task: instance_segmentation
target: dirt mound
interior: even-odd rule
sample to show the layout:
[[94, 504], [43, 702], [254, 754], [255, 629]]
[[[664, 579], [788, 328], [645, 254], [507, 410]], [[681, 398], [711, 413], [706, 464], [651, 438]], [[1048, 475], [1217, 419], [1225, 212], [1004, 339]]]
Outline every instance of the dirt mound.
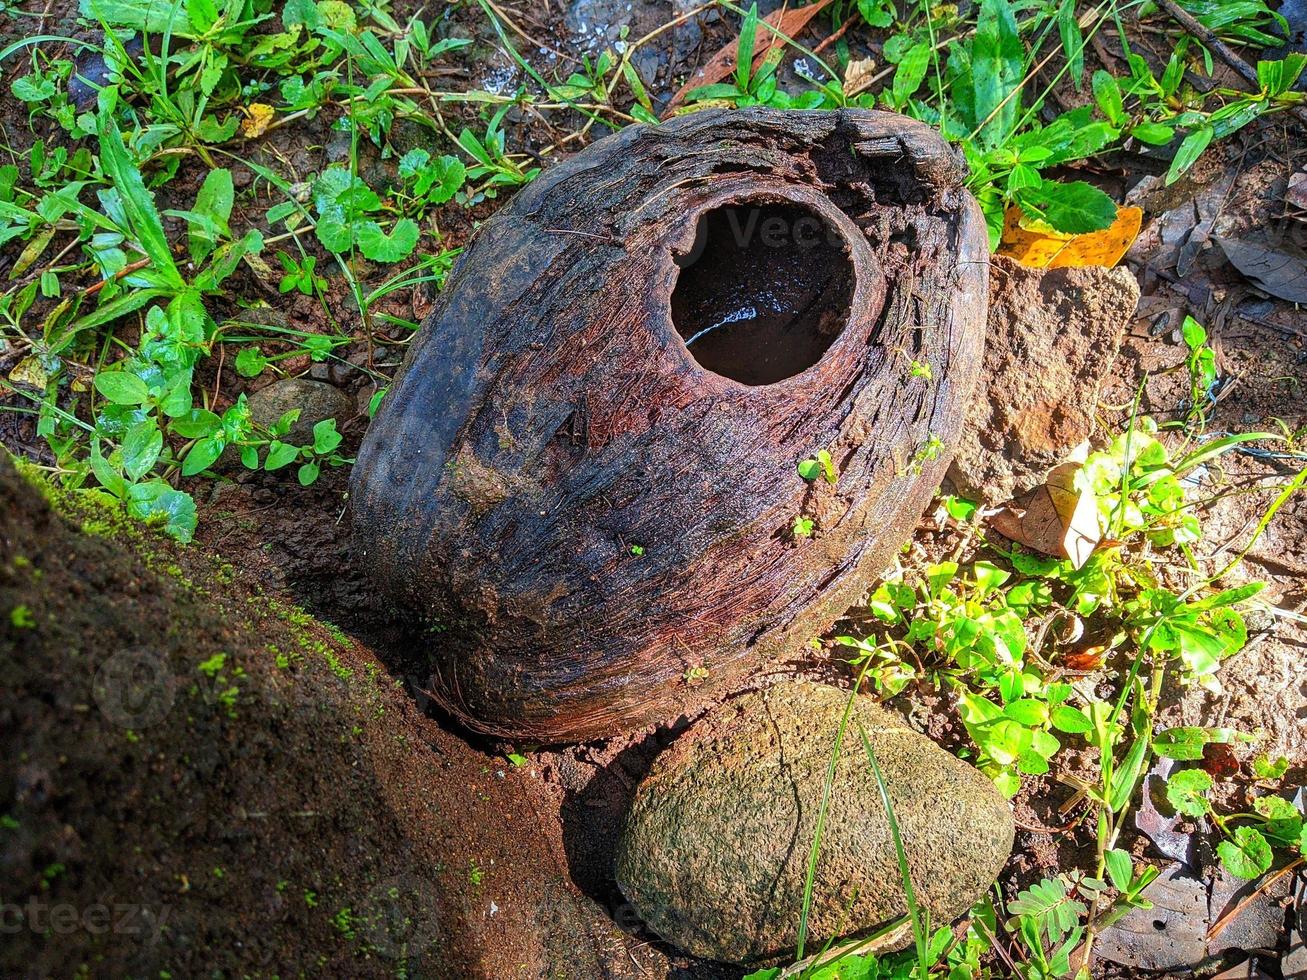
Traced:
[[[571, 887], [556, 835], [510, 772], [425, 718], [367, 651], [300, 611], [267, 598], [196, 549], [177, 549], [136, 528], [114, 508], [58, 501], [59, 515], [5, 458], [0, 458], [0, 735], [5, 765], [0, 780], [0, 975], [175, 975], [321, 974], [339, 976], [621, 976], [635, 968], [626, 937]], [[658, 963], [656, 952], [638, 950], [645, 970]]]

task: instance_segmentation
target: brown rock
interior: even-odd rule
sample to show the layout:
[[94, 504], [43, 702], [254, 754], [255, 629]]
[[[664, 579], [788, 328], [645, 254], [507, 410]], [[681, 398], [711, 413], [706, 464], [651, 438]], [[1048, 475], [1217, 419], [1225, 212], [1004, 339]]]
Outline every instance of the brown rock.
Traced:
[[249, 396], [248, 405], [252, 421], [267, 427], [275, 425], [285, 412], [299, 408], [300, 414], [283, 440], [298, 445], [311, 444], [314, 438], [313, 427], [319, 422], [333, 417], [341, 424], [352, 415], [353, 403], [348, 395], [329, 384], [305, 378], [288, 378], [279, 380]]
[[1048, 471], [1094, 432], [1094, 414], [1100, 387], [1119, 348], [1124, 329], [1138, 303], [1139, 289], [1131, 273], [1123, 268], [1086, 267], [1045, 270], [1026, 267], [1002, 256], [991, 261], [989, 326], [981, 385], [973, 392], [963, 434], [948, 478], [961, 493], [993, 503], [1008, 500], [1041, 484]]
[[[849, 692], [798, 680], [745, 696], [710, 713], [659, 757], [637, 791], [618, 850], [616, 875], [619, 885], [652, 929], [677, 946], [702, 957], [744, 963], [794, 952], [809, 856], [833, 745]], [[906, 726], [900, 718], [861, 696], [846, 730], [820, 849], [809, 916], [811, 947], [817, 950], [827, 939], [866, 931], [905, 913], [901, 879], [888, 822], [859, 731], [864, 729], [886, 781], [917, 895], [940, 924], [965, 912], [992, 882], [1010, 854], [1015, 826], [1008, 805], [985, 776]]]

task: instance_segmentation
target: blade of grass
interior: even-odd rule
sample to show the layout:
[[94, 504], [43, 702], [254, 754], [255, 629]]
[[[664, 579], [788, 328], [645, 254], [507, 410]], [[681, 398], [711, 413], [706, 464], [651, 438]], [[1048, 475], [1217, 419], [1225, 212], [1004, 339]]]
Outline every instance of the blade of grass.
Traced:
[[858, 722], [858, 731], [874, 775], [890, 829], [908, 913], [912, 926], [917, 955], [918, 980], [926, 980], [930, 970], [929, 946], [930, 942], [929, 912], [918, 903], [899, 827], [885, 780], [864, 727]]
[[810, 911], [817, 863], [829, 808], [834, 779], [844, 737], [857, 695], [868, 668], [869, 664], [863, 666], [856, 681], [839, 723], [827, 770], [805, 877], [796, 948], [796, 961], [803, 960], [808, 931]]

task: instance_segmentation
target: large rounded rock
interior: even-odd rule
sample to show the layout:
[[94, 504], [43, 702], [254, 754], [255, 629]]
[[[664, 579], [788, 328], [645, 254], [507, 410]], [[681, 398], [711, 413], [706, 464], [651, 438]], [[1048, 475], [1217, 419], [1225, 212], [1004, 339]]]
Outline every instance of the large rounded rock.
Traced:
[[289, 430], [286, 440], [297, 445], [312, 443], [314, 425], [330, 417], [342, 422], [355, 413], [353, 403], [348, 395], [331, 385], [304, 378], [295, 377], [278, 380], [249, 396], [247, 403], [252, 421], [267, 427], [275, 425], [285, 412], [298, 408], [300, 414]]
[[[735, 963], [794, 953], [809, 855], [831, 752], [849, 694], [843, 690], [807, 682], [788, 682], [744, 697], [711, 713], [661, 755], [637, 791], [618, 850], [617, 881], [653, 931], [689, 953]], [[890, 829], [858, 727], [865, 730], [883, 774], [899, 826], [917, 896], [939, 922], [956, 919], [987, 889], [1004, 865], [1012, 847], [1014, 826], [1009, 807], [987, 778], [865, 697], [859, 697], [845, 734], [817, 865], [809, 923], [810, 949], [833, 937], [861, 932], [904, 914], [906, 907]]]
[[[596, 143], [541, 176], [484, 224], [452, 273], [364, 440], [350, 484], [357, 560], [387, 598], [435, 626], [429, 645], [431, 697], [473, 728], [529, 741], [577, 741], [608, 736], [690, 710], [825, 628], [857, 598], [905, 539], [939, 484], [977, 371], [985, 324], [988, 249], [983, 219], [965, 188], [961, 159], [929, 127], [904, 117], [870, 111], [798, 112], [751, 110], [694, 113], [656, 127], [633, 126]], [[795, 466], [821, 452], [830, 465], [803, 478]], [[689, 687], [683, 677], [697, 667], [705, 680]]]

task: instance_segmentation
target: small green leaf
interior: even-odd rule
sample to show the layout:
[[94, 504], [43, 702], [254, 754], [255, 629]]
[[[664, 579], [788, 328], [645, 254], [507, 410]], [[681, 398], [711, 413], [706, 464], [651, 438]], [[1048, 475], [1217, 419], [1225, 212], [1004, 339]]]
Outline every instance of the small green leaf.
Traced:
[[265, 471], [274, 471], [288, 465], [299, 457], [301, 451], [298, 447], [273, 439], [270, 444], [264, 464]]
[[[162, 522], [165, 533], [184, 544], [192, 540], [197, 524], [196, 506], [192, 497], [187, 493], [174, 489], [162, 481], [158, 481], [157, 492], [137, 502], [134, 507], [139, 516]], [[139, 484], [131, 489], [133, 493], [146, 484]]]
[[955, 496], [949, 496], [944, 498], [945, 509], [952, 518], [960, 522], [968, 522], [975, 516], [979, 506], [974, 502]]
[[150, 471], [159, 457], [163, 446], [163, 436], [154, 418], [146, 418], [130, 427], [122, 443], [121, 452], [123, 468], [128, 477], [134, 482], [139, 480]]
[[1166, 176], [1165, 185], [1170, 185], [1193, 166], [1214, 138], [1214, 130], [1209, 126], [1204, 126], [1190, 132], [1183, 141], [1173, 160]]
[[199, 473], [208, 468], [221, 456], [225, 444], [215, 437], [206, 437], [196, 442], [187, 454], [183, 462], [182, 472], [183, 476], [192, 476]]
[[1150, 748], [1150, 741], [1146, 738], [1136, 738], [1128, 751], [1119, 764], [1117, 771], [1113, 775], [1108, 800], [1113, 811], [1121, 811], [1130, 801]]
[[1044, 703], [1035, 699], [1021, 699], [1006, 705], [1003, 710], [1004, 714], [1009, 718], [1023, 725], [1030, 726], [1042, 725], [1048, 721], [1048, 709]]
[[356, 226], [355, 231], [359, 248], [364, 256], [374, 261], [390, 263], [402, 260], [411, 254], [418, 241], [420, 232], [417, 223], [406, 217], [396, 222], [389, 234], [384, 233], [376, 221], [365, 221]]
[[1084, 181], [1062, 182], [1047, 180], [1038, 187], [1024, 189], [1017, 194], [1017, 202], [1027, 214], [1045, 222], [1056, 231], [1069, 234], [1081, 234], [1107, 229], [1116, 218], [1117, 206], [1109, 196], [1099, 189]]
[[1209, 811], [1210, 806], [1204, 794], [1212, 788], [1213, 782], [1211, 776], [1201, 769], [1187, 769], [1176, 773], [1168, 780], [1166, 791], [1167, 801], [1180, 813], [1194, 817], [1201, 817]]
[[235, 366], [237, 371], [242, 377], [253, 378], [259, 376], [265, 369], [268, 363], [267, 359], [257, 346], [243, 347], [235, 358]]
[[1077, 19], [1075, 0], [1063, 0], [1058, 15], [1058, 26], [1063, 49], [1067, 57], [1068, 67], [1077, 92], [1081, 90], [1084, 67], [1084, 55], [1085, 41]]
[[1249, 880], [1257, 878], [1270, 868], [1273, 858], [1272, 850], [1262, 833], [1255, 828], [1248, 826], [1237, 827], [1231, 839], [1221, 842], [1218, 846], [1217, 851], [1223, 865], [1229, 873], [1237, 877]]
[[330, 418], [317, 422], [313, 428], [314, 439], [313, 444], [313, 451], [320, 455], [325, 455], [330, 453], [338, 447], [343, 437], [337, 432], [335, 419]]
[[1132, 863], [1130, 855], [1125, 851], [1113, 848], [1105, 852], [1104, 857], [1105, 865], [1108, 877], [1114, 888], [1121, 892], [1127, 892], [1132, 879]]
[[857, 7], [863, 18], [870, 27], [885, 28], [893, 24], [895, 17], [895, 10], [891, 0], [858, 0]]
[[1254, 758], [1252, 765], [1254, 774], [1258, 779], [1267, 780], [1277, 780], [1283, 778], [1290, 766], [1290, 762], [1288, 758], [1280, 756], [1273, 760], [1265, 752]]
[[1111, 123], [1116, 126], [1123, 126], [1129, 119], [1125, 112], [1120, 87], [1116, 79], [1107, 71], [1099, 70], [1094, 72], [1091, 82], [1093, 94], [1100, 109]]
[[926, 76], [930, 63], [932, 48], [929, 43], [922, 41], [915, 44], [906, 51], [895, 70], [891, 85], [891, 93], [892, 105], [897, 108], [906, 106], [912, 96], [917, 90]]
[[94, 385], [103, 397], [114, 404], [130, 406], [144, 404], [149, 398], [149, 389], [145, 381], [136, 375], [123, 370], [99, 372], [94, 379]]
[[298, 471], [297, 477], [300, 484], [307, 487], [317, 480], [320, 472], [320, 466], [315, 462], [305, 463]]
[[181, 288], [185, 284], [176, 266], [152, 195], [146, 188], [140, 172], [127, 150], [111, 109], [103, 108], [98, 117], [98, 130], [101, 166], [113, 189], [117, 191], [130, 231], [151, 263], [151, 269], [163, 281], [154, 284]]
[[204, 409], [192, 409], [189, 413], [172, 421], [170, 428], [171, 432], [186, 439], [202, 438], [213, 434], [221, 425], [221, 418], [212, 412]]
[[1290, 800], [1275, 796], [1259, 797], [1254, 800], [1254, 810], [1267, 819], [1263, 829], [1266, 836], [1277, 844], [1283, 846], [1294, 846], [1302, 833], [1304, 822], [1304, 816]]
[[203, 220], [188, 222], [189, 248], [192, 261], [198, 264], [216, 249], [218, 236], [213, 233], [229, 234], [228, 223], [234, 200], [234, 190], [232, 174], [229, 169], [219, 168], [209, 171], [197, 194], [193, 213]]
[[1092, 722], [1084, 712], [1070, 705], [1060, 704], [1053, 708], [1050, 713], [1050, 720], [1053, 726], [1060, 731], [1071, 734], [1081, 734], [1092, 730]]
[[1144, 122], [1137, 125], [1130, 130], [1130, 134], [1141, 141], [1150, 145], [1166, 145], [1174, 139], [1175, 131], [1173, 127], [1162, 124], [1150, 122]]

